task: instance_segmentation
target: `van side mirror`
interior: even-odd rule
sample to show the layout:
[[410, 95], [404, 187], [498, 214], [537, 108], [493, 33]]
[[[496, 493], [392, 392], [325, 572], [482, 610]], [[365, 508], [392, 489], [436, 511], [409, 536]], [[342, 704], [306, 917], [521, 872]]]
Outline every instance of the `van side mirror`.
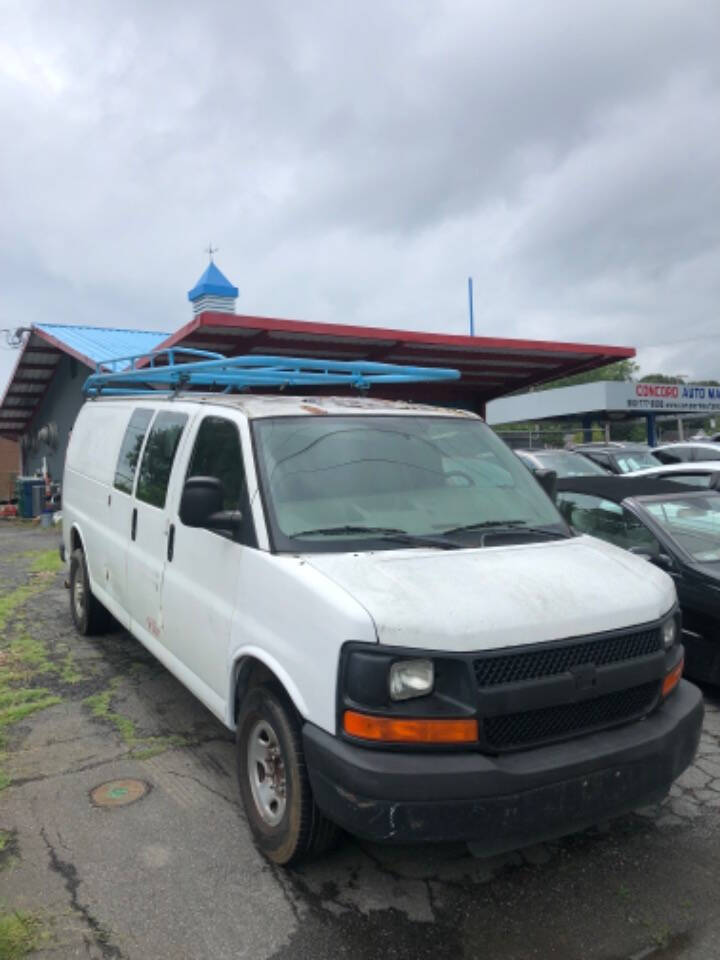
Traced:
[[533, 471], [535, 478], [553, 502], [556, 502], [557, 492], [557, 474], [554, 470], [542, 468], [538, 468]]
[[240, 511], [223, 511], [223, 487], [221, 481], [215, 477], [197, 476], [189, 478], [185, 483], [180, 502], [179, 516], [182, 523], [189, 527], [235, 532], [242, 524], [242, 515]]
[[660, 568], [664, 570], [669, 570], [674, 568], [674, 564], [672, 559], [667, 553], [653, 551], [651, 547], [640, 545], [629, 547], [629, 552], [642, 557]]

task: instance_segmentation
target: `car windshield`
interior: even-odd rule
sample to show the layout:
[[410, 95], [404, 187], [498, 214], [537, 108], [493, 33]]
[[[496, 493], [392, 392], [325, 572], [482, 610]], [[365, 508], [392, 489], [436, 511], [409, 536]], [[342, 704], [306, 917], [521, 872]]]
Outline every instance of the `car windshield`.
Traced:
[[651, 476], [656, 476], [666, 482], [673, 482], [684, 485], [690, 485], [704, 488], [708, 488], [712, 485], [715, 478], [714, 474], [710, 472], [691, 474], [677, 473], [665, 473], [651, 474]]
[[659, 553], [659, 545], [651, 532], [631, 512], [615, 502], [596, 495], [570, 491], [559, 491], [557, 498], [559, 509], [566, 520], [577, 532], [591, 535], [607, 541], [625, 549], [639, 548], [652, 553]]
[[341, 549], [350, 541], [352, 550], [392, 546], [418, 538], [440, 545], [444, 537], [463, 547], [498, 532], [569, 535], [557, 509], [527, 469], [481, 420], [458, 417], [391, 415], [307, 416], [255, 419], [253, 430], [264, 500], [277, 549], [297, 551], [304, 549]]
[[569, 478], [581, 476], [607, 476], [607, 472], [598, 464], [578, 453], [564, 450], [544, 450], [542, 451], [532, 451], [532, 456], [542, 468], [554, 470], [559, 478]]
[[690, 554], [694, 560], [704, 563], [720, 563], [720, 493], [709, 492], [702, 495], [691, 494], [686, 496], [668, 497], [661, 500], [645, 501], [642, 505], [644, 509], [686, 553]]
[[638, 470], [662, 465], [661, 461], [650, 451], [635, 450], [627, 453], [618, 452], [615, 456], [615, 459], [621, 472], [628, 473]]

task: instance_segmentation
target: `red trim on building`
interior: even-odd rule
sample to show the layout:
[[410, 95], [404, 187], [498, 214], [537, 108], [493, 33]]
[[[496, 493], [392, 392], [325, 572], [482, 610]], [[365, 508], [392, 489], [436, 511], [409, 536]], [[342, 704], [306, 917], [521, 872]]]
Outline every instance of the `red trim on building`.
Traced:
[[[476, 409], [481, 409], [488, 400], [538, 384], [636, 356], [632, 347], [444, 334], [228, 314], [208, 310], [195, 317], [160, 345], [158, 349], [179, 346], [195, 347], [229, 354], [260, 353], [370, 360], [436, 366], [456, 367], [462, 371], [462, 381], [443, 385], [422, 385], [422, 399], [446, 403], [470, 403]], [[398, 396], [402, 392], [389, 388], [385, 391], [373, 390], [379, 395]]]
[[208, 311], [200, 314], [170, 337], [162, 344], [162, 348], [177, 344], [198, 328], [216, 327], [234, 329], [249, 329], [265, 332], [274, 331], [342, 339], [350, 338], [364, 340], [394, 340], [404, 344], [417, 344], [452, 347], [464, 350], [487, 349], [534, 354], [552, 352], [569, 355], [580, 354], [598, 354], [608, 358], [607, 362], [620, 359], [628, 359], [635, 356], [635, 348], [556, 341], [530, 340], [453, 335], [375, 327], [355, 326], [228, 314]]
[[[404, 396], [420, 401], [468, 405], [481, 412], [488, 400], [546, 382], [636, 356], [634, 348], [554, 341], [483, 337], [281, 319], [206, 311], [195, 317], [157, 347], [194, 346], [231, 355], [247, 352], [395, 362], [459, 368], [463, 379], [452, 383], [415, 385], [412, 389], [387, 387], [384, 391], [372, 390], [379, 396]], [[24, 345], [0, 403], [1, 409], [9, 395], [26, 397], [32, 412], [23, 417], [23, 429], [3, 432], [5, 436], [17, 436], [29, 427], [53, 378], [58, 363], [33, 363], [36, 353], [49, 352], [72, 357], [92, 370], [96, 363], [51, 334], [33, 327]], [[43, 393], [12, 390], [14, 384], [43, 384]], [[37, 374], [47, 371], [48, 376], [23, 377], [24, 370]]]
[[89, 367], [94, 370], [96, 366], [95, 362], [86, 356], [66, 345], [63, 341], [56, 338], [44, 331], [32, 326], [32, 334], [46, 341], [63, 353], [73, 357], [81, 363]]

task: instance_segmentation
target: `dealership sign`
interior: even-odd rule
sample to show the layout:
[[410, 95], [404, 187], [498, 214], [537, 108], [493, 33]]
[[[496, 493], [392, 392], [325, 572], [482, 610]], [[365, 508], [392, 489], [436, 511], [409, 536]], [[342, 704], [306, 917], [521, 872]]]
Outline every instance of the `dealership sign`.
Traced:
[[[613, 406], [629, 410], [680, 413], [691, 413], [716, 412], [720, 411], [720, 386], [708, 385], [688, 385], [680, 383], [620, 383], [611, 385], [617, 402]], [[622, 389], [622, 399], [618, 395]]]
[[591, 416], [600, 420], [628, 419], [656, 414], [662, 416], [694, 415], [703, 417], [720, 415], [720, 386], [707, 384], [693, 385], [672, 382], [666, 383], [623, 381], [595, 381], [588, 383], [536, 391], [531, 393], [500, 398], [488, 404], [487, 415], [489, 424], [502, 424], [555, 418], [559, 419]]

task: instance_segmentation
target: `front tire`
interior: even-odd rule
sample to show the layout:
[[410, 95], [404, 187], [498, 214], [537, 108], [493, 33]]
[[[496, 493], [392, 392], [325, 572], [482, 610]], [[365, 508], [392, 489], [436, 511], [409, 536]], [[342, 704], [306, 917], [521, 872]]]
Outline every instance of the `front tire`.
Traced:
[[108, 612], [91, 592], [87, 567], [83, 550], [78, 548], [72, 551], [70, 565], [70, 603], [72, 620], [78, 632], [82, 635], [95, 635], [106, 631], [109, 625], [110, 617]]
[[339, 829], [324, 817], [314, 802], [304, 759], [300, 721], [292, 706], [266, 685], [251, 689], [242, 703], [237, 723], [236, 742], [237, 773], [240, 791], [247, 818], [255, 842], [262, 853], [275, 863], [285, 866], [324, 852], [334, 843]]

